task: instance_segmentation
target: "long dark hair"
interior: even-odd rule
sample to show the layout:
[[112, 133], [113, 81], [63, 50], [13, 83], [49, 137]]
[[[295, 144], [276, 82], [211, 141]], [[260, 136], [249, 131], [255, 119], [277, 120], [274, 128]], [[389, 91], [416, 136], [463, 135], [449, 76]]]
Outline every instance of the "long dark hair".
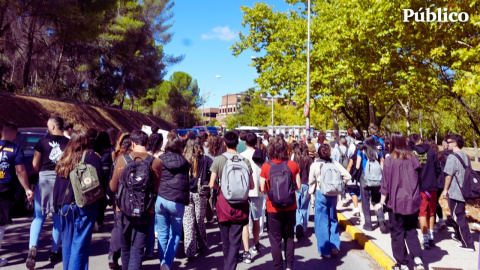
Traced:
[[267, 148], [267, 155], [271, 161], [273, 159], [287, 160], [289, 157], [287, 153], [288, 149], [288, 147], [287, 143], [283, 138], [279, 137], [275, 137], [269, 144]]
[[407, 144], [407, 140], [405, 136], [400, 132], [396, 131], [391, 134], [390, 142], [391, 152], [392, 157], [396, 159], [400, 159], [399, 158], [404, 160], [409, 159], [415, 156], [408, 148]]
[[373, 161], [377, 159], [378, 158], [378, 154], [376, 149], [376, 145], [375, 138], [372, 136], [367, 136], [365, 140], [365, 144], [362, 147], [363, 152], [364, 150], [365, 155], [368, 160]]
[[86, 151], [89, 147], [89, 138], [86, 132], [81, 131], [79, 132], [73, 133], [69, 141], [66, 146], [61, 158], [60, 159], [55, 168], [56, 174], [64, 178], [68, 178], [70, 173], [80, 160], [84, 151]]
[[437, 143], [432, 139], [428, 138], [427, 140], [426, 138], [426, 142], [434, 151], [439, 161], [443, 164], [445, 161], [445, 157], [441, 151], [440, 152]]
[[308, 150], [308, 147], [306, 143], [301, 141], [302, 142], [296, 142], [292, 143], [292, 151], [294, 156], [293, 159], [294, 161], [299, 167], [302, 170], [306, 169], [306, 167], [310, 158]]

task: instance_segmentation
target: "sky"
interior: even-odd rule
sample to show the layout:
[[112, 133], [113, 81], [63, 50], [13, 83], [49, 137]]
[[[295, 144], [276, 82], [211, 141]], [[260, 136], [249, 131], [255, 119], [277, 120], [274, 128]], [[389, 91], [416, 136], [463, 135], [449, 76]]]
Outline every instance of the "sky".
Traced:
[[[240, 6], [254, 7], [255, 0], [212, 0], [206, 1], [184, 0], [177, 0], [172, 10], [174, 18], [170, 21], [173, 25], [170, 31], [174, 33], [172, 41], [164, 46], [164, 53], [175, 56], [184, 55], [183, 61], [168, 68], [168, 73], [164, 79], [168, 80], [175, 71], [182, 71], [188, 73], [196, 80], [200, 89], [200, 97], [204, 93], [210, 93], [204, 108], [218, 108], [221, 103], [221, 99], [223, 95], [241, 92], [255, 86], [254, 79], [258, 76], [255, 68], [248, 65], [252, 63], [251, 57], [256, 55], [252, 50], [245, 51], [237, 57], [233, 56], [230, 47], [239, 40], [238, 36], [239, 31], [245, 33], [249, 30], [244, 28], [240, 25], [243, 21]], [[281, 0], [260, 1], [274, 6], [274, 11], [285, 11], [293, 8]]]

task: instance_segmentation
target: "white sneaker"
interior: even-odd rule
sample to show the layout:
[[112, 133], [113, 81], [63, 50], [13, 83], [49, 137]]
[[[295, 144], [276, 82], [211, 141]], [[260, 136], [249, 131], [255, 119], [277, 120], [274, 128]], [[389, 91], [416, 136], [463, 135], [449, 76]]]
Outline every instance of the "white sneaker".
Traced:
[[358, 208], [354, 208], [353, 211], [353, 216], [356, 217], [360, 217], [360, 212]]
[[0, 259], [0, 267], [2, 267], [6, 265], [7, 263], [7, 259], [1, 258]]

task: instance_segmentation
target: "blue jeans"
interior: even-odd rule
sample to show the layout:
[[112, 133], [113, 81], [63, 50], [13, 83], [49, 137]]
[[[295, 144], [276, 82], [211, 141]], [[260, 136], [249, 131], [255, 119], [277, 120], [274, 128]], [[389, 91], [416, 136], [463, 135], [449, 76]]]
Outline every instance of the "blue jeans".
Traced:
[[[41, 204], [40, 186], [35, 190], [34, 203], [34, 218], [31, 225], [30, 232], [29, 249], [33, 246], [38, 246], [38, 241], [46, 218], [48, 214], [42, 214]], [[52, 213], [53, 224], [52, 235], [53, 240], [51, 250], [53, 253], [58, 251], [61, 239], [60, 236], [61, 223], [59, 214], [55, 213]]]
[[303, 232], [306, 232], [308, 224], [310, 208], [310, 196], [311, 196], [308, 192], [308, 185], [302, 184], [300, 190], [296, 191], [296, 201], [297, 205], [296, 216], [296, 224], [294, 228], [296, 233], [296, 229], [298, 225], [302, 225], [303, 227]]
[[120, 213], [119, 217], [118, 227], [120, 235], [121, 248], [122, 252], [121, 251], [122, 270], [138, 270], [142, 268], [142, 257], [144, 249], [146, 245], [148, 232], [154, 221], [153, 214], [148, 214], [144, 217], [138, 218], [128, 218]]
[[336, 208], [337, 202], [337, 196], [324, 196], [321, 191], [317, 190], [315, 200], [315, 220], [314, 218], [315, 234], [317, 239], [317, 243], [318, 251], [320, 255], [330, 255], [332, 249], [340, 249], [340, 241]]
[[72, 269], [79, 270], [87, 270], [90, 251], [93, 227], [98, 214], [98, 203], [97, 202], [81, 208], [76, 205], [71, 206], [68, 204], [63, 205], [60, 218], [61, 222], [61, 236], [63, 240], [62, 249], [63, 269], [68, 270]]
[[156, 220], [157, 224], [158, 240], [159, 258], [162, 265], [166, 264], [170, 269], [173, 262], [180, 238], [182, 229], [182, 222], [185, 209], [185, 205], [183, 204], [167, 200], [160, 196], [157, 196], [155, 207]]

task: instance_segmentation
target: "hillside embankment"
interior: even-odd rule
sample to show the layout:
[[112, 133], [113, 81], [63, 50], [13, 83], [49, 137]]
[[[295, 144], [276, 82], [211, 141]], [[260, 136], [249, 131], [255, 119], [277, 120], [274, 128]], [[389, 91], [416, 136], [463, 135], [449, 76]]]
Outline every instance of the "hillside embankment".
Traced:
[[41, 98], [20, 95], [4, 94], [0, 94], [0, 124], [10, 121], [16, 123], [18, 127], [46, 127], [46, 123], [49, 117], [54, 114], [58, 114], [67, 122], [74, 123], [74, 130], [85, 130], [89, 128], [94, 128], [100, 131], [113, 127], [119, 130], [125, 130], [130, 131], [134, 129], [139, 129], [144, 125], [152, 126], [156, 125], [165, 130], [170, 130], [178, 127], [158, 117], [147, 115], [137, 112], [107, 107], [94, 106]]

